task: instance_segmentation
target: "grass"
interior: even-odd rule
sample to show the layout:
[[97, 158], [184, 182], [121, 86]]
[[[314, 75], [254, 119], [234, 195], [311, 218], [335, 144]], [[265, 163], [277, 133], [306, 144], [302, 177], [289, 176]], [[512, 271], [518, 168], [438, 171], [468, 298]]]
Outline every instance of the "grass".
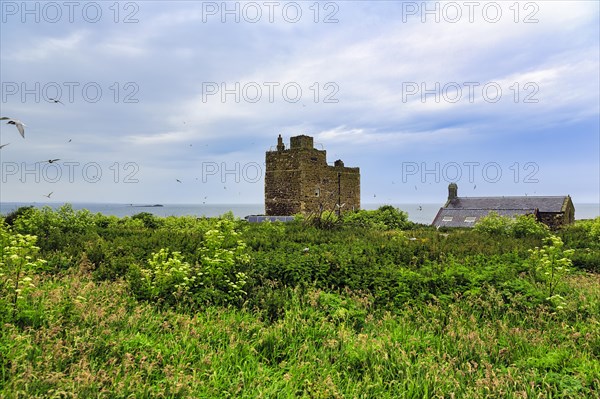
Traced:
[[[523, 311], [504, 301], [501, 294], [491, 287], [479, 296], [457, 298], [450, 304], [431, 303], [420, 306], [409, 306], [396, 312], [373, 310], [373, 297], [350, 292], [332, 293], [316, 289], [289, 289], [284, 316], [273, 323], [263, 319], [251, 309], [212, 307], [193, 313], [180, 309], [160, 309], [151, 304], [135, 301], [123, 281], [94, 282], [83, 263], [82, 268], [52, 279], [38, 279], [39, 288], [18, 321], [2, 325], [2, 381], [0, 396], [7, 398], [66, 397], [123, 398], [128, 397], [201, 398], [492, 398], [593, 398], [600, 389], [600, 344], [599, 331], [600, 283], [595, 275], [572, 276], [565, 282], [579, 293], [569, 308], [559, 313], [548, 308], [538, 307]], [[589, 307], [587, 316], [578, 315], [578, 309]]]

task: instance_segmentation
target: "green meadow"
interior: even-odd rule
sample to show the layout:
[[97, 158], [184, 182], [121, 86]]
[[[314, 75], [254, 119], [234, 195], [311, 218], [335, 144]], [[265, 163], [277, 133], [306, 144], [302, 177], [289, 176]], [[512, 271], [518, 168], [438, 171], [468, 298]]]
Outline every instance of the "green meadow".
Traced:
[[388, 207], [338, 216], [329, 213], [288, 223], [251, 224], [227, 214], [219, 218], [157, 217], [147, 213], [121, 218], [73, 210], [68, 204], [57, 210], [22, 208], [0, 219], [0, 398], [581, 398], [597, 398], [600, 389], [600, 218], [579, 222], [553, 232], [529, 218], [505, 219], [491, 215], [472, 229], [443, 231], [409, 222], [404, 212]]

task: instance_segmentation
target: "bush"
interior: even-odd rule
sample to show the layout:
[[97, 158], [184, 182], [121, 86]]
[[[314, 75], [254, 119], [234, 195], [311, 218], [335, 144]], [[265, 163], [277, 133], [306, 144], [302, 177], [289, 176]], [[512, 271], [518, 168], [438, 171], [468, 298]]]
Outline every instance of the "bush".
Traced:
[[20, 217], [22, 216], [26, 217], [32, 213], [34, 208], [33, 206], [24, 206], [8, 213], [4, 219], [5, 223], [10, 226], [13, 226], [15, 221]]
[[550, 229], [544, 224], [536, 220], [534, 215], [519, 215], [514, 221], [511, 225], [510, 232], [511, 235], [517, 238], [529, 237], [542, 238], [548, 237], [550, 234]]
[[86, 209], [75, 211], [70, 204], [65, 204], [55, 211], [50, 206], [45, 206], [40, 209], [35, 208], [24, 211], [14, 220], [14, 226], [15, 230], [21, 233], [27, 233], [36, 235], [43, 238], [54, 233], [83, 233], [91, 227], [96, 226], [96, 216]]
[[196, 276], [192, 275], [192, 269], [189, 263], [184, 261], [182, 255], [178, 252], [172, 252], [164, 248], [153, 254], [148, 261], [148, 267], [133, 271], [139, 279], [135, 287], [138, 295], [146, 299], [156, 300], [161, 299], [167, 302], [175, 301], [179, 301], [183, 295], [187, 294], [193, 285]]
[[589, 237], [599, 243], [600, 239], [600, 217], [598, 217], [589, 223]]
[[[138, 298], [169, 303], [185, 303], [194, 305], [203, 304], [231, 304], [240, 303], [246, 296], [245, 288], [248, 278], [244, 270], [250, 259], [247, 253], [246, 244], [238, 237], [239, 233], [235, 229], [235, 222], [229, 219], [220, 219], [213, 222], [213, 228], [205, 233], [204, 238], [196, 252], [185, 256], [180, 252], [162, 248], [157, 252], [152, 253], [147, 262], [147, 266], [132, 265], [128, 274], [129, 285]], [[197, 259], [197, 263], [191, 263], [190, 259]]]
[[375, 210], [361, 210], [343, 214], [343, 224], [351, 226], [356, 226], [365, 228], [381, 230], [404, 229], [412, 227], [412, 223], [408, 221], [408, 214], [390, 205], [385, 205]]
[[157, 228], [164, 224], [161, 220], [161, 219], [152, 214], [148, 212], [141, 212], [136, 214], [131, 217], [134, 220], [141, 220], [146, 228], [153, 229]]
[[494, 235], [509, 235], [511, 224], [513, 223], [511, 218], [507, 217], [503, 217], [499, 215], [495, 212], [491, 212], [486, 216], [481, 218], [474, 226], [474, 230], [478, 232], [483, 233]]
[[537, 238], [544, 238], [550, 236], [550, 231], [548, 227], [542, 223], [537, 221], [534, 215], [520, 215], [515, 218], [500, 216], [495, 212], [491, 212], [486, 216], [481, 218], [475, 226], [475, 231], [492, 235], [507, 236], [518, 238], [530, 237]]
[[[340, 226], [341, 220], [337, 213], [333, 211], [324, 211], [319, 214], [308, 217], [305, 222], [311, 224], [311, 225], [321, 229], [332, 229]], [[295, 220], [301, 220], [296, 217]]]

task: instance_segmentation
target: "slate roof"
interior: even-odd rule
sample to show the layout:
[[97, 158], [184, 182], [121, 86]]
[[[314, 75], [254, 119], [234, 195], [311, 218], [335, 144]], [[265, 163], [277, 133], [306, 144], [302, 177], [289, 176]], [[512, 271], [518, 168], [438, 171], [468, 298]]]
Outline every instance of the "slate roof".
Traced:
[[483, 217], [488, 215], [492, 210], [501, 216], [506, 216], [513, 217], [528, 214], [534, 214], [536, 210], [522, 209], [499, 209], [495, 210], [485, 209], [464, 209], [440, 208], [432, 224], [437, 227], [472, 227]]
[[495, 210], [511, 209], [530, 210], [538, 209], [541, 212], [562, 212], [564, 203], [565, 204], [569, 196], [508, 196], [506, 197], [458, 197], [448, 202], [445, 207], [447, 209], [472, 209]]
[[545, 213], [558, 213], [563, 212], [570, 198], [569, 196], [506, 196], [504, 197], [457, 197], [447, 202], [439, 211], [432, 223], [435, 227], [473, 227], [478, 220], [493, 211], [502, 216], [507, 216], [514, 217], [519, 215]]

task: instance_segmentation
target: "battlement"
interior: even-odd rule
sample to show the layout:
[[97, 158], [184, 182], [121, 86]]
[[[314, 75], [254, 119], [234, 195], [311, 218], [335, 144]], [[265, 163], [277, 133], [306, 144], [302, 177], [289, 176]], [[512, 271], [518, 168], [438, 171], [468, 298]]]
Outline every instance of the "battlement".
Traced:
[[298, 135], [300, 136], [295, 136], [290, 138], [290, 149], [314, 149], [313, 139], [314, 138], [309, 136], [303, 135]]

